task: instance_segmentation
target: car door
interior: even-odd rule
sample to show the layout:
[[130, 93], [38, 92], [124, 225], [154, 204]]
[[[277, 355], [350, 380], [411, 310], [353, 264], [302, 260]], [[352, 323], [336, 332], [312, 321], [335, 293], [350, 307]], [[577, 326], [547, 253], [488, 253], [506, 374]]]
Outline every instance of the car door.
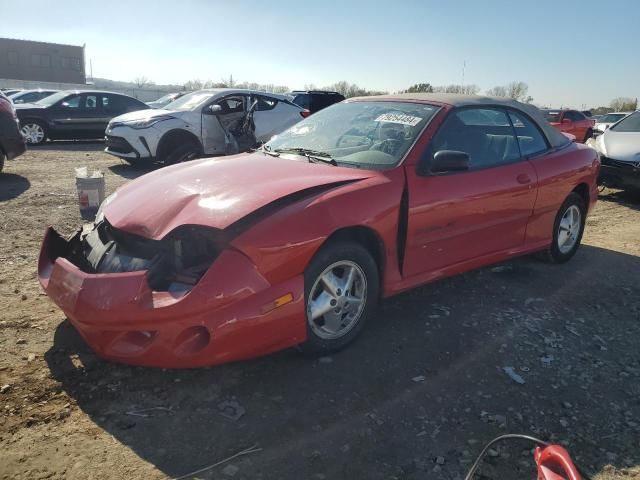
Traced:
[[257, 95], [252, 97], [251, 104], [256, 98], [258, 102], [254, 115], [255, 131], [256, 139], [260, 142], [266, 142], [273, 136], [283, 131], [303, 118], [298, 108], [288, 103], [273, 97]]
[[79, 93], [68, 96], [50, 108], [48, 113], [50, 118], [52, 127], [55, 131], [57, 138], [64, 139], [95, 138], [101, 137], [102, 135], [94, 137], [99, 115], [98, 100], [98, 95], [93, 93]]
[[575, 136], [577, 141], [581, 141], [584, 139], [586, 132], [586, 128], [583, 121], [584, 117], [580, 112], [570, 110], [566, 112], [564, 118], [569, 119], [570, 122], [567, 128], [567, 132]]
[[[434, 271], [493, 253], [516, 249], [524, 243], [527, 224], [535, 205], [537, 177], [534, 168], [521, 153], [519, 143], [506, 110], [500, 108], [475, 107], [456, 109], [450, 112], [423, 155], [420, 173], [407, 170], [408, 188], [408, 222], [403, 274], [408, 277]], [[470, 156], [469, 170], [439, 174], [429, 174], [429, 165], [435, 153], [442, 150], [462, 151]]]
[[[202, 113], [202, 141], [204, 153], [210, 155], [222, 154], [227, 154], [233, 146], [234, 141], [232, 132], [244, 118], [248, 103], [248, 94], [233, 94], [214, 101], [203, 108]], [[217, 105], [218, 110], [214, 112], [210, 108]]]

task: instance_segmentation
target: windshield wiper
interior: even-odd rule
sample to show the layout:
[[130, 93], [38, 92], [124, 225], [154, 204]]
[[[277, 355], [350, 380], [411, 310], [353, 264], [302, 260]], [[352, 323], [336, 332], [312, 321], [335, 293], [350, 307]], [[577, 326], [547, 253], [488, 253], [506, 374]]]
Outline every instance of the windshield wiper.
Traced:
[[339, 166], [335, 159], [332, 158], [330, 154], [320, 151], [311, 149], [295, 147], [296, 148], [284, 148], [275, 150], [273, 153], [290, 153], [299, 154], [306, 157], [310, 163], [324, 163], [329, 164], [335, 166]]

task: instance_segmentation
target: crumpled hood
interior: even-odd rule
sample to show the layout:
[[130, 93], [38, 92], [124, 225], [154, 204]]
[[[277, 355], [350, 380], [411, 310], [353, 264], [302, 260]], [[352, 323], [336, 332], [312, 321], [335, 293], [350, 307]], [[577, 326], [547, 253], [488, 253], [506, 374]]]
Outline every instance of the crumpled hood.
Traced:
[[110, 122], [111, 126], [116, 123], [120, 123], [138, 120], [155, 118], [156, 117], [164, 116], [172, 114], [174, 112], [162, 109], [153, 109], [149, 108], [149, 109], [138, 110], [121, 115], [113, 118]]
[[604, 146], [604, 152], [602, 152], [605, 156], [615, 160], [633, 162], [640, 162], [640, 133], [636, 132], [618, 132], [614, 130], [608, 129], [601, 135]]
[[378, 172], [310, 163], [267, 156], [263, 152], [229, 157], [198, 160], [159, 169], [133, 181], [118, 190], [115, 197], [103, 209], [104, 217], [116, 228], [151, 239], [160, 239], [177, 227], [185, 224], [210, 226], [220, 229], [224, 229], [263, 206], [290, 195], [325, 186], [329, 189], [335, 186], [375, 176]]

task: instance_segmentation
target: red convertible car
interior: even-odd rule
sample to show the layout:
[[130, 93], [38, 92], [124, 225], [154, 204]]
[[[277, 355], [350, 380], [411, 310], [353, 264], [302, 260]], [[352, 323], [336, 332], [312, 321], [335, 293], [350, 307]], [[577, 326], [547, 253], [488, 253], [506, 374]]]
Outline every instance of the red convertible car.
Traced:
[[549, 123], [554, 127], [560, 131], [574, 136], [578, 142], [584, 143], [593, 136], [593, 129], [595, 125], [595, 120], [586, 116], [581, 112], [574, 110], [558, 110], [546, 109], [541, 111]]
[[228, 157], [203, 159], [159, 169], [125, 185], [104, 202], [93, 225], [86, 225], [67, 240], [49, 228], [38, 260], [41, 286], [100, 357], [131, 364], [165, 367], [197, 367], [244, 359], [297, 345], [306, 352], [323, 353], [344, 347], [360, 333], [379, 300], [416, 286], [519, 255], [543, 251], [552, 262], [566, 262], [578, 249], [588, 212], [596, 202], [599, 159], [595, 150], [572, 142], [546, 122], [538, 109], [517, 102], [478, 97], [431, 94], [407, 94], [351, 99], [318, 112], [266, 143], [260, 151]]

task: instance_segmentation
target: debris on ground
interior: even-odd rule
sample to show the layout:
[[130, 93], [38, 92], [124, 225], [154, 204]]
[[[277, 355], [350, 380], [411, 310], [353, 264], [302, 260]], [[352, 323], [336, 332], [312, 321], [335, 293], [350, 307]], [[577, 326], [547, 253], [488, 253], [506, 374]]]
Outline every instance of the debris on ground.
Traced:
[[223, 417], [228, 418], [235, 421], [241, 418], [246, 412], [245, 408], [240, 405], [237, 401], [233, 400], [226, 400], [218, 404], [218, 408], [219, 412]]
[[507, 367], [503, 367], [503, 371], [514, 381], [519, 384], [525, 384], [525, 381], [522, 376], [517, 373], [516, 372], [514, 368], [515, 367], [508, 366]]

